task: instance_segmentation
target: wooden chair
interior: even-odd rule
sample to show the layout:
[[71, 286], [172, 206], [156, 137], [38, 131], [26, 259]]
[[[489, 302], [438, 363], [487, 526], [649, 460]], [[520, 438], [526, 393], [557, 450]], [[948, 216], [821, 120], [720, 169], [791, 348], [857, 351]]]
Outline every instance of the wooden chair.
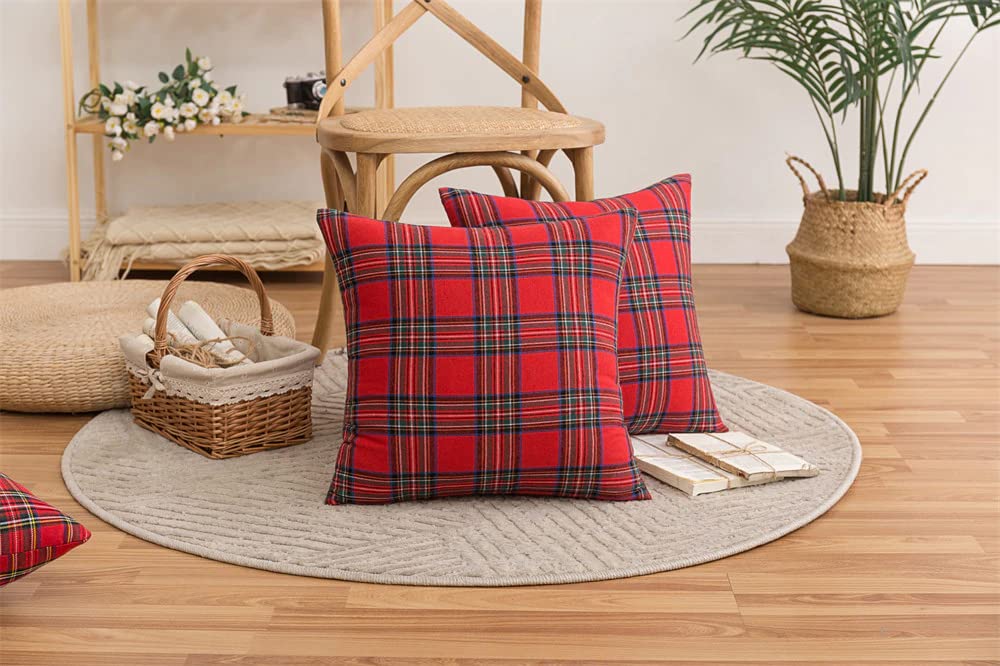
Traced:
[[[473, 166], [489, 166], [495, 172], [505, 195], [535, 200], [543, 187], [555, 201], [566, 201], [570, 197], [547, 167], [556, 152], [564, 150], [574, 169], [576, 200], [593, 199], [593, 147], [604, 141], [604, 126], [596, 121], [571, 115], [538, 76], [541, 12], [541, 0], [525, 0], [523, 58], [519, 60], [443, 0], [413, 0], [386, 22], [343, 68], [339, 68], [339, 52], [328, 52], [327, 70], [330, 83], [318, 114], [317, 139], [322, 148], [321, 168], [328, 207], [396, 222], [415, 192], [433, 178], [450, 171]], [[521, 107], [466, 107], [382, 108], [344, 115], [343, 96], [346, 89], [373, 61], [385, 68], [384, 54], [400, 36], [425, 14], [433, 15], [518, 82], [522, 88]], [[326, 353], [337, 291], [337, 279], [331, 259], [327, 255], [318, 319], [312, 343]], [[417, 168], [392, 193], [379, 169], [394, 153], [447, 153]], [[339, 24], [339, 2], [326, 0], [326, 20]], [[356, 154], [357, 170], [352, 169], [349, 153]], [[510, 170], [521, 172], [519, 187]], [[546, 110], [536, 108], [539, 100]]]

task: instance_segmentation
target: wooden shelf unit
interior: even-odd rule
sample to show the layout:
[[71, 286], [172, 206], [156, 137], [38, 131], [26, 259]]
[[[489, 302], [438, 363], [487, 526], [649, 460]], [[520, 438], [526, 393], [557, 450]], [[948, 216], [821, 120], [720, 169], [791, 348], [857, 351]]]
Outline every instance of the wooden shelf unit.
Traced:
[[[64, 99], [65, 138], [67, 165], [67, 195], [70, 280], [79, 281], [82, 273], [78, 149], [77, 141], [78, 135], [90, 135], [93, 143], [93, 174], [95, 197], [95, 214], [98, 225], [109, 221], [107, 206], [104, 134], [103, 123], [94, 116], [78, 117], [74, 80], [71, 1], [59, 0], [59, 28]], [[225, 123], [215, 126], [199, 126], [193, 131], [181, 134], [228, 136], [282, 136], [315, 137], [315, 122], [290, 119], [276, 120], [265, 114], [247, 116], [241, 123]], [[321, 0], [325, 62], [328, 80], [340, 72], [342, 59], [340, 0]], [[100, 83], [99, 40], [97, 0], [86, 0], [89, 89], [96, 88]], [[392, 54], [390, 51], [375, 64], [375, 108], [391, 108], [393, 101], [393, 71]], [[392, 0], [374, 0], [374, 28], [376, 32], [392, 17]], [[380, 172], [380, 192], [392, 191], [393, 167], [391, 161], [387, 160]], [[131, 267], [136, 270], [173, 270], [178, 267], [159, 263], [144, 263], [136, 261]], [[285, 270], [322, 271], [322, 261]]]

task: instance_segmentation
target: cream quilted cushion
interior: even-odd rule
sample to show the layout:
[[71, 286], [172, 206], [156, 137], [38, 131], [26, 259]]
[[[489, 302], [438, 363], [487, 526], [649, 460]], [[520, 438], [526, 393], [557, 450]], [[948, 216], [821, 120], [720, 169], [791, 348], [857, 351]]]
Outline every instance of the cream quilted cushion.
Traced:
[[114, 245], [141, 245], [157, 243], [183, 243], [200, 242], [321, 240], [320, 234], [315, 218], [317, 208], [324, 207], [320, 202], [286, 201], [269, 201], [265, 202], [232, 202], [208, 203], [178, 206], [158, 206], [131, 208], [124, 215], [113, 220], [107, 225], [105, 240]]

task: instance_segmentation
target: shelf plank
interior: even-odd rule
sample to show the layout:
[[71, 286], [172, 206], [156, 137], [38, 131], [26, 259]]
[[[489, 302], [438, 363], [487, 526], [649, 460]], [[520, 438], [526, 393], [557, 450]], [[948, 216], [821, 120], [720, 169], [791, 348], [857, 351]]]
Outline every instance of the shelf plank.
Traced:
[[[175, 272], [183, 265], [163, 262], [146, 262], [138, 260], [132, 263], [131, 271], [166, 271]], [[255, 269], [259, 272], [265, 273], [276, 272], [322, 272], [324, 269], [324, 261], [320, 260], [309, 264], [305, 264], [276, 269], [265, 269], [261, 268]], [[235, 270], [228, 266], [210, 266], [199, 270], [210, 271], [230, 271]], [[128, 264], [123, 264], [122, 269], [126, 268]]]
[[[188, 134], [200, 135], [287, 136], [315, 136], [315, 121], [311, 118], [303, 119], [290, 116], [282, 120], [277, 120], [275, 115], [265, 113], [246, 116], [240, 123], [223, 123], [214, 126], [198, 125], [193, 131], [177, 133], [178, 138]], [[94, 116], [84, 116], [76, 119], [71, 129], [79, 134], [104, 134], [104, 122]], [[347, 107], [346, 114], [355, 113], [366, 109], [366, 107]]]
[[[200, 125], [190, 132], [177, 133], [178, 138], [187, 134], [200, 135], [241, 135], [246, 136], [250, 135], [263, 136], [271, 135], [286, 136], [315, 136], [315, 123], [296, 120], [284, 121], [277, 121], [266, 114], [246, 116], [241, 123], [222, 123], [218, 125]], [[104, 134], [104, 123], [96, 117], [86, 116], [77, 119], [73, 126], [74, 132], [82, 134]]]

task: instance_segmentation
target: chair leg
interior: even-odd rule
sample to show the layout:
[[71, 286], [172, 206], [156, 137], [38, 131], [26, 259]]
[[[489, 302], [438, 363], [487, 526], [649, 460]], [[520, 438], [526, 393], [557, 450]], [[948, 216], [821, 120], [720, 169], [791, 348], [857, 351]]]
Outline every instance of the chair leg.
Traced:
[[312, 345], [320, 349], [320, 355], [317, 360], [317, 365], [322, 363], [330, 344], [330, 336], [332, 327], [338, 288], [335, 270], [331, 255], [327, 252], [325, 258], [319, 309], [312, 339]]
[[375, 214], [370, 217], [378, 219], [382, 219], [382, 215], [389, 200], [390, 200], [395, 188], [394, 159], [392, 155], [387, 155], [380, 163], [377, 169], [377, 182]]
[[[538, 200], [541, 193], [541, 184], [536, 177], [530, 177], [520, 191], [520, 198], [527, 200]], [[553, 158], [558, 151], [551, 149], [536, 151], [533, 159], [546, 168], [548, 168]], [[569, 149], [566, 153], [569, 160], [572, 151]]]
[[[313, 333], [312, 344], [321, 351], [317, 363], [321, 364], [329, 347], [330, 335], [333, 322], [335, 307], [335, 300], [338, 296], [337, 278], [331, 256], [328, 250], [325, 255], [323, 278], [317, 321]], [[327, 206], [331, 208], [342, 208], [344, 198], [334, 166], [332, 155], [325, 150], [321, 154], [321, 170]]]
[[377, 154], [359, 153], [357, 157], [356, 188], [357, 208], [355, 214], [371, 218], [377, 218], [376, 201], [378, 186], [378, 166], [381, 156]]
[[574, 168], [575, 182], [575, 197], [577, 201], [589, 201], [594, 199], [594, 180], [593, 147], [585, 147], [572, 150], [569, 155]]

